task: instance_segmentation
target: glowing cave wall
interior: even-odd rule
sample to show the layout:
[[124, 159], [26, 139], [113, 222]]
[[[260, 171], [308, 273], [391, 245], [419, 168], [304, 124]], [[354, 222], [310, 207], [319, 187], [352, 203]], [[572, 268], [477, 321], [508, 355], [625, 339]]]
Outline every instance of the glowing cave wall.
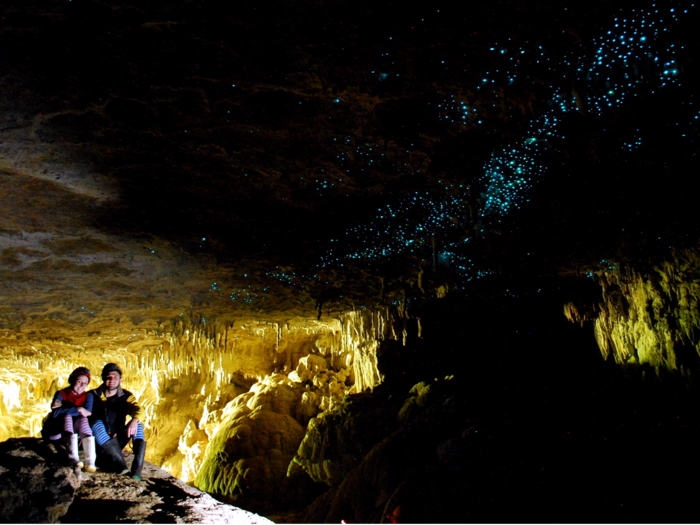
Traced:
[[626, 264], [609, 264], [608, 268], [590, 275], [601, 285], [602, 299], [595, 307], [586, 309], [571, 304], [565, 305], [565, 313], [571, 321], [595, 320], [595, 336], [603, 357], [625, 367], [638, 367], [652, 371], [656, 374], [675, 373], [688, 378], [698, 369], [700, 350], [700, 340], [698, 336], [700, 325], [700, 255], [698, 250], [674, 251], [667, 260], [639, 269]]
[[[70, 371], [80, 365], [89, 366], [97, 380], [90, 387], [99, 385], [99, 371], [105, 362], [118, 362], [124, 369], [124, 386], [135, 393], [146, 409], [146, 436], [149, 443], [147, 458], [185, 480], [192, 481], [201, 467], [208, 445], [213, 444], [209, 455], [216, 455], [217, 434], [228, 432], [230, 416], [241, 406], [256, 414], [264, 409], [271, 414], [284, 413], [299, 442], [310, 418], [330, 408], [348, 393], [362, 391], [381, 382], [376, 356], [378, 341], [387, 338], [402, 338], [402, 333], [395, 321], [403, 315], [395, 309], [379, 312], [357, 311], [321, 320], [302, 318], [271, 320], [225, 317], [195, 325], [182, 322], [167, 330], [160, 328], [138, 328], [126, 322], [114, 324], [100, 334], [69, 342], [46, 338], [31, 341], [31, 333], [8, 335], [2, 340], [0, 382], [0, 441], [17, 436], [38, 435], [53, 393], [65, 386]], [[267, 440], [263, 424], [258, 437], [252, 436], [252, 443]], [[259, 445], [275, 457], [274, 445]], [[237, 459], [229, 454], [230, 462]]]

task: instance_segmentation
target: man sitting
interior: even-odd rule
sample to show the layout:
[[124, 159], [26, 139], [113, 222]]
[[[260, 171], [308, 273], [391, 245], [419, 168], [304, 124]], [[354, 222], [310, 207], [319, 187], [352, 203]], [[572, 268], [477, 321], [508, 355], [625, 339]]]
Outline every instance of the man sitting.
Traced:
[[[97, 443], [103, 453], [107, 455], [121, 473], [140, 480], [146, 448], [142, 424], [143, 412], [134, 395], [121, 387], [122, 371], [116, 363], [109, 363], [104, 366], [101, 376], [103, 384], [90, 392], [94, 397], [91, 427]], [[130, 471], [127, 467], [122, 450], [131, 439], [134, 456]], [[127, 415], [131, 418], [127, 423]]]

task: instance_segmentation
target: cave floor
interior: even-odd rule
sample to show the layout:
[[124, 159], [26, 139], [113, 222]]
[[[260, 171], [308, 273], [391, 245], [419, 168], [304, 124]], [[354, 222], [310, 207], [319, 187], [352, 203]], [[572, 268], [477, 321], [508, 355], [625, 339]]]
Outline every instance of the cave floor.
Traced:
[[147, 462], [144, 465], [142, 481], [112, 473], [99, 471], [95, 473], [80, 472], [81, 484], [68, 511], [61, 519], [61, 523], [220, 523], [254, 524], [271, 523], [266, 518], [233, 506], [223, 503], [175, 478], [163, 470]]

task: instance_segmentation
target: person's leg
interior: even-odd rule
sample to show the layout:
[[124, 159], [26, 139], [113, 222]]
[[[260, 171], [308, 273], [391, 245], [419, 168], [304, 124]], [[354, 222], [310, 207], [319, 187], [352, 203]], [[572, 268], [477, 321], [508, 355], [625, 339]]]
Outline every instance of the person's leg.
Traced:
[[130, 472], [127, 467], [126, 462], [122, 453], [122, 447], [118, 439], [110, 437], [105, 428], [104, 424], [101, 420], [97, 420], [92, 426], [92, 430], [97, 443], [112, 463], [115, 470], [123, 474], [129, 474]]
[[78, 418], [78, 433], [81, 438], [85, 459], [85, 470], [92, 472], [96, 471], [95, 461], [96, 459], [95, 440], [87, 418], [83, 416]]
[[126, 435], [125, 429], [117, 435], [121, 448], [126, 447], [130, 440], [132, 443], [132, 448], [134, 456], [132, 461], [130, 475], [136, 479], [141, 480], [141, 474], [145, 453], [146, 444], [144, 432], [142, 423], [138, 423], [136, 434], [130, 438]]
[[147, 443], [144, 438], [143, 425], [139, 423], [136, 435], [133, 438], [132, 442], [134, 458], [131, 467], [131, 476], [136, 479], [141, 480], [141, 476]]
[[75, 419], [76, 424], [77, 422], [78, 433], [82, 439], [83, 437], [93, 436], [92, 430], [89, 424], [88, 417], [80, 416]]
[[131, 440], [145, 440], [144, 430], [142, 423], [138, 423], [137, 427], [137, 431], [135, 435], [131, 437], [127, 437], [126, 433], [126, 429], [124, 429], [117, 434], [117, 437], [123, 449], [128, 445]]
[[62, 430], [62, 421], [60, 421], [60, 418], [54, 418], [52, 414], [49, 414], [44, 420], [44, 426], [42, 430], [42, 436], [45, 440], [48, 436], [49, 441], [53, 441], [54, 442], [60, 440], [62, 436], [61, 432]]
[[63, 415], [65, 416], [60, 416], [63, 420], [63, 435], [67, 437], [69, 435], [74, 433], [73, 417], [69, 415]]
[[70, 463], [75, 466], [82, 467], [84, 464], [80, 461], [78, 449], [78, 435], [74, 431], [74, 426], [73, 417], [69, 415], [64, 416], [63, 434], [68, 450], [68, 458]]
[[131, 467], [131, 476], [136, 479], [141, 480], [141, 477], [145, 454], [147, 442], [141, 439], [139, 440], [133, 440], [133, 446], [134, 458]]
[[98, 420], [93, 423], [91, 428], [92, 434], [95, 438], [97, 445], [102, 445], [111, 439], [105, 428], [103, 421]]
[[117, 438], [115, 437], [101, 445], [102, 450], [107, 453], [107, 454], [114, 464], [114, 470], [121, 474], [128, 475], [130, 472], [128, 468], [124, 457], [122, 453], [122, 448]]
[[85, 470], [91, 472], [96, 472], [96, 451], [95, 440], [94, 436], [86, 436], [83, 440], [83, 448], [85, 456]]

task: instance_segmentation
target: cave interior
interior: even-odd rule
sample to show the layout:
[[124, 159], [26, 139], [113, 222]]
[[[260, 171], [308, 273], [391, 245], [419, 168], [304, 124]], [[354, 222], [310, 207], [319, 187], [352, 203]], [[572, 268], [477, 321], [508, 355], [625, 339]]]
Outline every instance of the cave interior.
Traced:
[[696, 375], [700, 372], [700, 260], [697, 193], [690, 188], [700, 139], [698, 8], [691, 1], [642, 1], [625, 8], [603, 0], [415, 4], [338, 0], [201, 1], [7, 0], [2, 3], [0, 59], [0, 440], [37, 435], [53, 394], [77, 365], [97, 371], [110, 360], [125, 368], [124, 385], [135, 392], [146, 408], [147, 460], [218, 498], [283, 522], [693, 522], [698, 432]]

